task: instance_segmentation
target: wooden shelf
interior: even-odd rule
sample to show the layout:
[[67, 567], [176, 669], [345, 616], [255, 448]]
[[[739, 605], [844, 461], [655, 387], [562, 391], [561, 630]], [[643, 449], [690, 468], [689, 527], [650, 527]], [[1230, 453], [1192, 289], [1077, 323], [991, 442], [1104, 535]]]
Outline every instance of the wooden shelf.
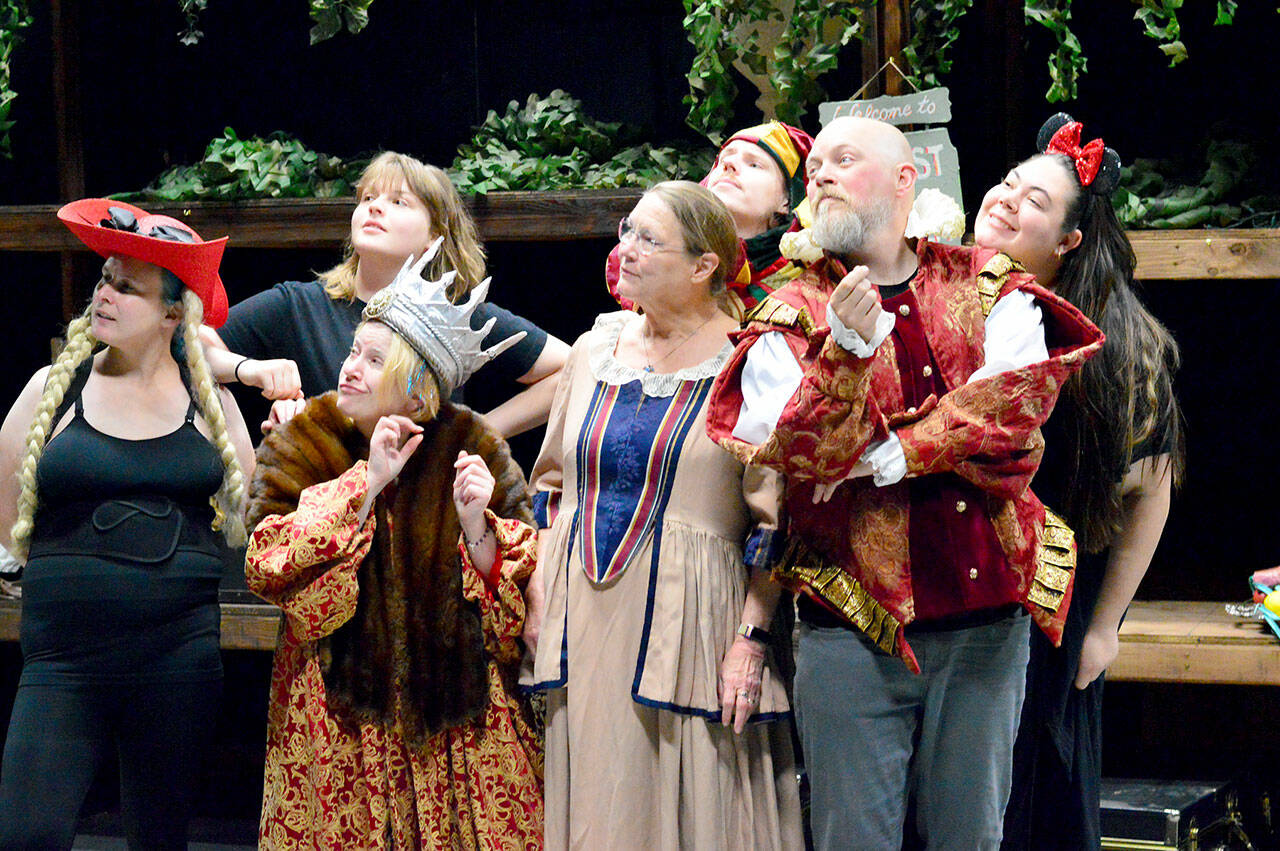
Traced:
[[1145, 280], [1280, 279], [1280, 229], [1224, 229], [1214, 230], [1132, 231], [1127, 233], [1138, 257], [1137, 279]]
[[[337, 248], [347, 239], [352, 205], [351, 198], [339, 198], [152, 205], [147, 209], [187, 221], [206, 238], [228, 235], [234, 248]], [[561, 241], [613, 236], [618, 220], [629, 212], [641, 193], [636, 189], [570, 192], [500, 192], [465, 198], [485, 241]], [[1144, 280], [1280, 279], [1280, 229], [1132, 231], [1128, 234], [1138, 256], [1137, 278]], [[79, 242], [55, 220], [56, 205], [0, 206], [0, 251], [83, 251]]]
[[1106, 674], [1109, 681], [1166, 682], [1245, 685], [1280, 685], [1280, 640], [1259, 621], [1233, 617], [1227, 614], [1222, 602], [1139, 601], [1132, 604], [1121, 631], [1119, 655]]
[[[147, 204], [148, 211], [167, 215], [189, 222], [205, 239], [229, 235], [234, 248], [331, 248], [341, 246], [348, 237], [353, 198], [330, 199], [264, 200], [237, 202], [194, 202], [172, 205]], [[464, 198], [484, 241], [556, 241], [608, 237], [616, 234], [619, 219], [630, 211], [641, 194], [639, 189], [571, 192], [503, 192]], [[0, 206], [0, 251], [83, 251], [83, 245], [55, 218], [58, 205]]]
[[[1120, 653], [1106, 675], [1109, 681], [1189, 683], [1232, 685], [1280, 685], [1280, 641], [1262, 623], [1229, 616], [1220, 602], [1134, 601], [1121, 632]], [[222, 649], [274, 651], [281, 616], [278, 608], [262, 603], [223, 603], [221, 641]], [[17, 641], [19, 632], [20, 600], [0, 599], [0, 641]]]
[[[274, 651], [281, 617], [280, 609], [265, 603], [225, 603], [221, 603], [221, 645], [224, 650], [245, 650]], [[18, 641], [22, 602], [14, 599], [0, 599], [0, 641]]]

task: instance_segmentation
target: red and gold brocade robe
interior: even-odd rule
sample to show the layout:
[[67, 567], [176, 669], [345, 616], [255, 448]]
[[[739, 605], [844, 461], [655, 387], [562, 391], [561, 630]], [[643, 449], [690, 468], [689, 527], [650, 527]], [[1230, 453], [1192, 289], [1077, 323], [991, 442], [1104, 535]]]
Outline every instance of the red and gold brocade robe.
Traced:
[[[716, 382], [708, 418], [708, 433], [743, 462], [770, 466], [788, 475], [789, 549], [775, 569], [776, 578], [835, 612], [916, 671], [917, 664], [901, 627], [917, 619], [917, 596], [937, 590], [915, 588], [912, 567], [913, 532], [936, 531], [983, 547], [983, 531], [992, 551], [972, 554], [996, 570], [968, 569], [947, 581], [947, 588], [966, 588], [964, 599], [951, 599], [949, 615], [1016, 602], [1025, 606], [1052, 641], [1058, 642], [1071, 594], [1075, 548], [1068, 529], [1046, 511], [1028, 488], [1044, 449], [1039, 429], [1051, 412], [1063, 382], [1100, 348], [1103, 336], [1073, 305], [1041, 288], [1003, 256], [979, 250], [918, 241], [919, 270], [910, 286], [934, 382], [944, 390], [908, 406], [893, 334], [868, 358], [858, 358], [831, 340], [825, 322], [827, 300], [841, 274], [835, 262], [826, 259], [764, 301], [736, 338], [737, 348]], [[741, 377], [748, 349], [761, 335], [780, 331], [805, 372], [768, 439], [756, 447], [732, 436], [742, 404]], [[1042, 315], [1049, 359], [969, 382], [984, 360], [985, 318], [993, 303], [1016, 288], [1033, 295]], [[907, 479], [879, 488], [866, 476], [847, 481], [827, 503], [812, 504], [814, 485], [845, 479], [871, 442], [887, 439], [891, 430], [900, 441], [907, 465]], [[913, 499], [912, 479], [936, 475], [941, 491], [969, 489], [978, 504], [932, 500], [926, 508]], [[969, 554], [955, 556], [957, 569]]]
[[[471, 564], [464, 547], [442, 541], [442, 546], [461, 553], [463, 599], [478, 606], [487, 662], [488, 702], [480, 718], [434, 732], [424, 745], [414, 745], [403, 732], [403, 693], [395, 694], [395, 721], [354, 723], [332, 713], [322, 670], [322, 641], [354, 616], [359, 596], [358, 569], [377, 539], [378, 517], [386, 517], [394, 540], [406, 520], [402, 512], [374, 510], [362, 527], [356, 515], [367, 493], [365, 460], [358, 460], [344, 473], [301, 490], [294, 512], [264, 516], [253, 532], [245, 567], [250, 589], [284, 610], [272, 676], [260, 849], [523, 849], [543, 847], [543, 753], [540, 733], [532, 727], [515, 685], [525, 610], [521, 591], [536, 563], [534, 529], [518, 520], [488, 516], [496, 532], [500, 562], [484, 573]], [[255, 477], [255, 501], [266, 488], [282, 493], [280, 470], [299, 475], [300, 467], [261, 465]], [[322, 469], [317, 457], [335, 454], [334, 446], [317, 440], [314, 452], [301, 454]], [[414, 491], [402, 472], [397, 488], [402, 496]], [[430, 465], [451, 467], [452, 454], [436, 456]], [[395, 500], [394, 483], [377, 500]], [[415, 455], [432, 449], [424, 443]]]

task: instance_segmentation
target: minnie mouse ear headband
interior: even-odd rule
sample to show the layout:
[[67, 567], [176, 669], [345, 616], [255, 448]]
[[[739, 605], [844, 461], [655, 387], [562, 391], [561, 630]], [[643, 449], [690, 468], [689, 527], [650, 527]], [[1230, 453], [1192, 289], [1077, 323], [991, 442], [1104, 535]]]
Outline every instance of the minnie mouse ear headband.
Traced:
[[1106, 196], [1111, 194], [1117, 186], [1120, 177], [1121, 161], [1115, 150], [1105, 146], [1101, 139], [1094, 139], [1081, 147], [1080, 142], [1082, 123], [1073, 120], [1067, 113], [1060, 112], [1049, 118], [1041, 127], [1037, 139], [1037, 148], [1047, 154], [1062, 154], [1072, 161], [1081, 186], [1090, 189], [1093, 193]]
[[69, 203], [58, 210], [57, 216], [82, 243], [103, 257], [122, 255], [150, 263], [170, 271], [200, 298], [204, 312], [203, 323], [218, 328], [226, 321], [229, 303], [218, 270], [228, 237], [206, 242], [187, 225], [168, 216], [152, 214], [125, 202], [106, 199], [90, 198]]
[[781, 168], [786, 186], [790, 208], [794, 210], [797, 204], [804, 199], [806, 182], [804, 166], [813, 143], [812, 137], [798, 128], [776, 121], [771, 121], [764, 124], [742, 130], [730, 137], [721, 149], [737, 139], [752, 142], [764, 149]]

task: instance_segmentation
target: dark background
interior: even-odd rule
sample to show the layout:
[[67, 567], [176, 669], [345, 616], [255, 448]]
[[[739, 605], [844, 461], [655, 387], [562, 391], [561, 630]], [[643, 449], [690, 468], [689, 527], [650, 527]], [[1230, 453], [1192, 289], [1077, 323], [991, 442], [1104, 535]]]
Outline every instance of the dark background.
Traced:
[[[140, 188], [171, 164], [193, 162], [226, 125], [243, 137], [284, 129], [315, 150], [348, 158], [390, 147], [446, 167], [488, 110], [560, 87], [582, 100], [589, 116], [636, 125], [655, 143], [699, 138], [684, 125], [685, 76], [693, 53], [681, 27], [682, 4], [670, 2], [427, 2], [423, 0], [377, 0], [367, 30], [310, 47], [305, 0], [214, 0], [200, 18], [204, 39], [192, 48], [177, 43], [182, 23], [176, 0], [80, 4], [81, 90], [89, 196]], [[1274, 142], [1279, 137], [1272, 54], [1280, 35], [1275, 3], [1241, 3], [1232, 27], [1212, 27], [1213, 3], [1188, 4], [1180, 13], [1190, 58], [1174, 70], [1132, 19], [1133, 3], [1075, 0], [1072, 18], [1090, 61], [1077, 102], [1047, 105], [1049, 34], [1029, 25], [1023, 61], [1006, 73], [1002, 1], [985, 0], [966, 16], [949, 79], [955, 116], [949, 130], [959, 150], [969, 221], [981, 195], [1016, 159], [1031, 153], [1037, 126], [1051, 113], [1065, 107], [1128, 160], [1136, 156], [1185, 156], [1198, 161], [1210, 136], [1241, 133]], [[1274, 531], [1280, 502], [1270, 488], [1280, 466], [1273, 342], [1277, 281], [1146, 281], [1145, 300], [1181, 342], [1185, 359], [1177, 387], [1188, 420], [1189, 470], [1141, 597], [1219, 600], [1244, 598], [1248, 573], [1280, 562]], [[491, 298], [570, 342], [610, 305], [600, 275], [608, 240], [490, 244]], [[0, 205], [59, 202], [48, 7], [33, 1], [34, 24], [13, 56], [13, 160], [0, 160]], [[6, 296], [0, 319], [9, 357], [0, 379], [0, 403], [8, 404], [34, 370], [48, 362], [49, 340], [60, 333], [59, 264], [55, 254], [0, 252], [0, 277]], [[1162, 756], [1133, 748], [1132, 737], [1113, 750], [1127, 774], [1228, 773], [1256, 749], [1240, 736], [1196, 724], [1197, 748], [1172, 749]], [[228, 249], [222, 273], [233, 302], [283, 279], [304, 279], [338, 261], [337, 252], [236, 249]], [[1116, 713], [1163, 713], [1168, 690], [1117, 689]], [[848, 97], [863, 83], [856, 44], [844, 53], [843, 68], [823, 80], [834, 97]], [[1280, 707], [1273, 690], [1218, 691], [1212, 702], [1231, 701], [1273, 718]], [[748, 85], [738, 101], [738, 127], [759, 122]], [[538, 447], [536, 435], [516, 441], [516, 453], [527, 466]], [[472, 389], [477, 408], [489, 401], [481, 372]], [[266, 697], [261, 690], [242, 698], [254, 707]], [[1002, 91], [1020, 92], [1005, 109]]]

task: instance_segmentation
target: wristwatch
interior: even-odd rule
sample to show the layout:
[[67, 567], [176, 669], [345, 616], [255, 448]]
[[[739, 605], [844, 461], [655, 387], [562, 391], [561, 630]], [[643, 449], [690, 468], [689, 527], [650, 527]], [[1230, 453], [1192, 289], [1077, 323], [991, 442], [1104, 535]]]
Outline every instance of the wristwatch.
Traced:
[[767, 646], [771, 643], [772, 637], [770, 633], [763, 628], [751, 624], [743, 623], [736, 630], [737, 634], [749, 640], [754, 641]]

